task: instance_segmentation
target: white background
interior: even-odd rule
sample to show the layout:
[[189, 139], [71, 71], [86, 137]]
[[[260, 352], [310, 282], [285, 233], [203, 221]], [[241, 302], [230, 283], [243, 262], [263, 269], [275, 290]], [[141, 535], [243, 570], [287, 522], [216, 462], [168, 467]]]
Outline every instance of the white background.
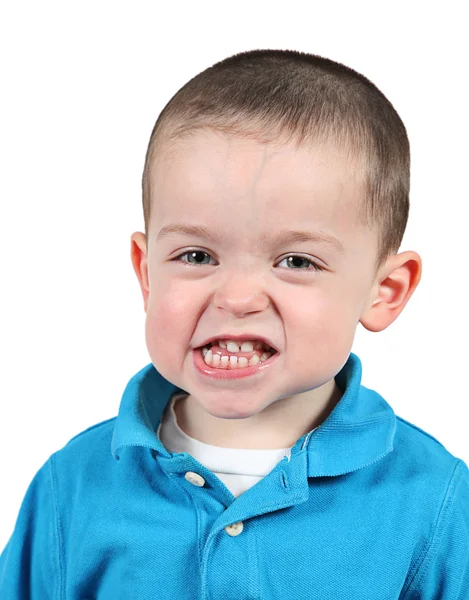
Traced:
[[423, 259], [423, 279], [398, 320], [382, 333], [370, 333], [359, 324], [353, 350], [363, 362], [363, 384], [379, 391], [399, 415], [436, 437], [450, 452], [469, 463], [467, 374], [468, 370], [468, 162], [467, 25], [462, 2], [290, 2], [277, 4], [269, 0], [244, 2], [82, 2], [4, 2], [0, 15], [1, 95], [0, 125], [1, 363], [0, 430], [0, 553], [11, 534], [23, 496], [33, 476], [49, 456], [90, 425], [115, 416], [127, 381], [150, 360], [145, 344], [143, 299], [130, 261], [130, 235], [143, 228], [141, 178], [147, 143], [156, 118], [170, 98], [186, 81], [215, 62], [237, 52], [257, 48], [297, 49], [325, 56], [351, 66], [371, 79], [394, 105], [406, 126], [411, 145], [411, 212], [401, 250], [416, 250]]

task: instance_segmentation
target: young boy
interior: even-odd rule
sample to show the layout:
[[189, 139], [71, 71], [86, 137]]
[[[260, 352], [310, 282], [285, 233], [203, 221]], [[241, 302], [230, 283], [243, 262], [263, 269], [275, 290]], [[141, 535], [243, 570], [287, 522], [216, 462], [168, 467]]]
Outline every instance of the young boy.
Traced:
[[367, 78], [340, 63], [300, 52], [267, 50], [242, 53], [215, 64], [187, 83], [162, 110], [151, 136], [143, 176], [144, 234], [136, 231], [131, 238], [131, 259], [141, 288], [146, 316], [146, 342], [152, 362], [133, 376], [124, 390], [118, 416], [84, 430], [46, 461], [28, 488], [11, 538], [0, 559], [0, 599], [171, 599], [353, 600], [380, 599], [469, 599], [469, 472], [466, 464], [447, 451], [435, 438], [398, 416], [380, 394], [361, 385], [362, 363], [351, 350], [358, 322], [371, 332], [383, 331], [399, 316], [420, 281], [422, 260], [413, 250], [397, 254], [406, 226], [409, 207], [410, 156], [405, 127], [389, 101]]

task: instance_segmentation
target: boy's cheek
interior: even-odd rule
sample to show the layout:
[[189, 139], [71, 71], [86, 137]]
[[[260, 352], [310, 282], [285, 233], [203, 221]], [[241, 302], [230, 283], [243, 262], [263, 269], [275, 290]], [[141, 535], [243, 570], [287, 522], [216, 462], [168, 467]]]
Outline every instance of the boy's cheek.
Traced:
[[146, 316], [145, 329], [146, 342], [150, 353], [155, 355], [176, 359], [182, 354], [185, 345], [188, 350], [196, 324], [194, 320], [198, 314], [196, 310], [190, 308], [191, 302], [187, 295], [184, 299], [165, 300], [157, 303], [154, 298], [149, 302]]
[[146, 345], [151, 361], [159, 373], [168, 380], [174, 382], [177, 374], [181, 372], [182, 362], [184, 357], [181, 351], [181, 338], [180, 334], [176, 329], [171, 327], [171, 323], [169, 319], [164, 319], [162, 315], [158, 315], [147, 313], [145, 332]]

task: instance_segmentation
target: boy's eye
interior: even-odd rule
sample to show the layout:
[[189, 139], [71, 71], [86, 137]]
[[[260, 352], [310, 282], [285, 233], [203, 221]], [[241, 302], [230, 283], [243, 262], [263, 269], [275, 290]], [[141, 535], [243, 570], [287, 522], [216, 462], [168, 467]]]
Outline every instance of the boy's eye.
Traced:
[[[284, 258], [281, 262], [287, 261], [288, 268], [293, 267], [293, 270], [318, 271], [322, 271], [325, 269], [310, 259], [304, 256], [292, 254]], [[200, 261], [204, 259], [204, 255], [209, 258], [210, 256], [207, 252], [199, 250], [189, 250], [170, 260], [185, 263], [191, 265], [200, 265], [202, 266], [209, 263], [203, 262]], [[197, 262], [187, 262], [180, 259], [186, 256], [192, 258]], [[302, 262], [304, 263], [308, 263], [312, 266], [305, 268], [300, 266]]]

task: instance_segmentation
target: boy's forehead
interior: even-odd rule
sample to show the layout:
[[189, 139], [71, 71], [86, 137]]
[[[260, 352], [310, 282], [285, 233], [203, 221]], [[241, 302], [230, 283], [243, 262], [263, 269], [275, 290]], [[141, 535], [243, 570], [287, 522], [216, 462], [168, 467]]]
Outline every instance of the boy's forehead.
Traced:
[[304, 165], [308, 164], [310, 168], [320, 165], [341, 170], [345, 176], [357, 177], [357, 173], [361, 168], [361, 157], [344, 145], [337, 142], [331, 138], [324, 140], [314, 139], [306, 140], [299, 146], [297, 139], [287, 140], [279, 137], [268, 142], [261, 142], [255, 139], [239, 135], [223, 133], [204, 129], [200, 129], [159, 144], [157, 154], [153, 159], [153, 170], [159, 166], [165, 170], [169, 166], [187, 162], [203, 155], [204, 161], [210, 160], [213, 165], [220, 161], [225, 167], [229, 163], [233, 165], [242, 165], [244, 161], [260, 160], [264, 162], [279, 160], [287, 160], [292, 164]]
[[[325, 227], [332, 224], [340, 229], [346, 225], [348, 230], [358, 215], [357, 205], [363, 198], [362, 170], [349, 155], [330, 144], [309, 144], [298, 148], [295, 142], [266, 144], [250, 139], [207, 132], [199, 132], [173, 142], [154, 161], [151, 173], [151, 196], [154, 200], [152, 210], [158, 223], [176, 218], [208, 218], [213, 222], [213, 213], [222, 208], [225, 217], [231, 217], [249, 226], [261, 220], [269, 230], [273, 230], [292, 221], [315, 224]], [[278, 222], [281, 214], [283, 223]]]

